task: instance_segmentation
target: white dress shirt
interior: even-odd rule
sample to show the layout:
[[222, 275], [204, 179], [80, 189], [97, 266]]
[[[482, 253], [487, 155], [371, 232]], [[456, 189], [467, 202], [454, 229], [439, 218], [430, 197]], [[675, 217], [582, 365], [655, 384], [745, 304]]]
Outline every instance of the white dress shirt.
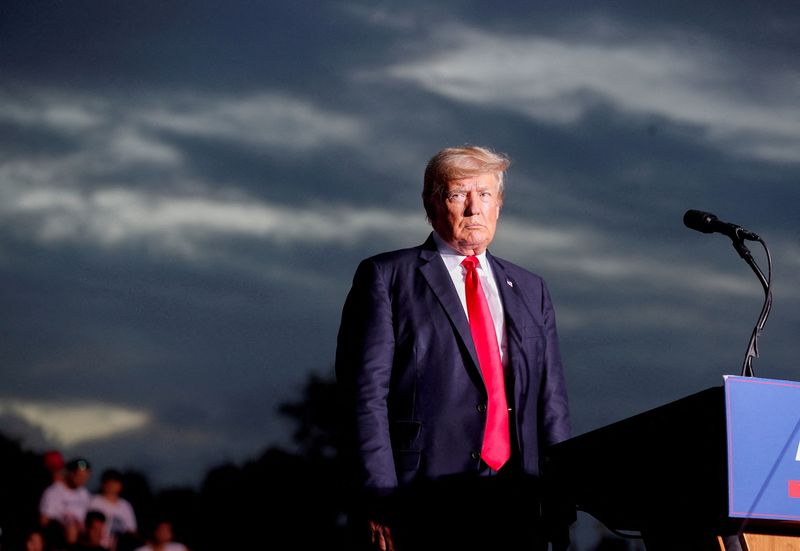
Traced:
[[[481, 284], [487, 299], [497, 336], [502, 362], [506, 365], [506, 348], [507, 348], [503, 307], [495, 279], [492, 274], [490, 264], [487, 260], [485, 252], [475, 256], [479, 261], [477, 272], [480, 278]], [[467, 257], [456, 251], [442, 240], [434, 231], [433, 236], [439, 253], [452, 280], [465, 312], [468, 318], [465, 284], [466, 269], [460, 263]]]

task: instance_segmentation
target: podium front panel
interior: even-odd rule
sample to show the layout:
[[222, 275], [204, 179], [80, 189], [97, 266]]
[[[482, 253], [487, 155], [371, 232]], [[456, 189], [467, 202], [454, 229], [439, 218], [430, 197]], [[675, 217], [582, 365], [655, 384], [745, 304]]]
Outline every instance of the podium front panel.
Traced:
[[800, 520], [800, 383], [789, 381], [750, 377], [726, 376], [724, 382], [727, 416], [728, 464], [728, 500], [730, 517], [771, 520]]

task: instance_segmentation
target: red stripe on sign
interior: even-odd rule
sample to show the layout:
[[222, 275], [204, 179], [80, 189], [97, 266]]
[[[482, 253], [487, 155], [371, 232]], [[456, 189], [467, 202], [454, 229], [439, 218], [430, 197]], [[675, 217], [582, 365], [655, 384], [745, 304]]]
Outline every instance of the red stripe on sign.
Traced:
[[800, 480], [788, 480], [788, 491], [789, 497], [794, 498], [800, 498]]

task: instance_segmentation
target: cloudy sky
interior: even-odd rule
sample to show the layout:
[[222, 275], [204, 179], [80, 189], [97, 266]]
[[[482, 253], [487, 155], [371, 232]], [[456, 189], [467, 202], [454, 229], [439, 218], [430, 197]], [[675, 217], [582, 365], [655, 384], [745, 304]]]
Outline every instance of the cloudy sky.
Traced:
[[[505, 152], [512, 158], [505, 206], [492, 251], [544, 276], [556, 303], [576, 435], [720, 383], [724, 374], [738, 375], [763, 299], [761, 284], [724, 235], [693, 232], [681, 223], [686, 209], [703, 209], [760, 234], [772, 252], [774, 304], [754, 366], [760, 378], [800, 379], [800, 10], [795, 2], [520, 2], [339, 0], [329, 2], [4, 0], [0, 13], [0, 428], [36, 451], [55, 446], [103, 465], [140, 469], [157, 485], [198, 484], [209, 467], [253, 457], [267, 446], [288, 443], [288, 424], [276, 414], [279, 402], [298, 400], [309, 374], [331, 376], [340, 309], [358, 260], [375, 252], [422, 243], [429, 231], [419, 197], [424, 164], [439, 148], [473, 142]], [[752, 254], [766, 272], [765, 249], [751, 242]]]

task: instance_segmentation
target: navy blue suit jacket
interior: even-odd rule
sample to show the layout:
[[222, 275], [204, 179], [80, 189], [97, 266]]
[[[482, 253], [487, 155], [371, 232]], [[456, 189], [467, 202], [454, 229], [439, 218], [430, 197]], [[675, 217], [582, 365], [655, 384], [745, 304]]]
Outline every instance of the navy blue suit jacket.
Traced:
[[[481, 470], [479, 454], [484, 431], [486, 395], [466, 314], [431, 235], [422, 246], [377, 255], [360, 262], [344, 306], [338, 338], [336, 360], [337, 379], [346, 404], [359, 482], [367, 492], [383, 496], [411, 483]], [[537, 478], [542, 448], [570, 437], [567, 396], [559, 349], [554, 312], [545, 282], [537, 275], [487, 253], [503, 304], [506, 323], [508, 360], [506, 378], [517, 442], [515, 446], [524, 473]]]

